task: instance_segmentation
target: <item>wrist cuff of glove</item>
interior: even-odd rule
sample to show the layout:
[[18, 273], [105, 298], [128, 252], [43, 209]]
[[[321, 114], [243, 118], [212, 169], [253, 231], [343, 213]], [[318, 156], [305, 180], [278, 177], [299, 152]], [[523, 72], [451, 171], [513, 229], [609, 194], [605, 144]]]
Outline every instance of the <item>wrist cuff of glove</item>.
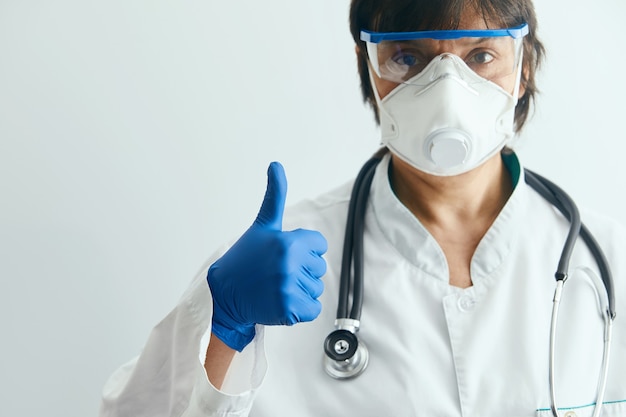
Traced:
[[214, 321], [212, 327], [212, 332], [224, 343], [229, 347], [240, 352], [255, 338], [255, 325], [242, 326], [238, 329], [232, 329], [224, 326]]

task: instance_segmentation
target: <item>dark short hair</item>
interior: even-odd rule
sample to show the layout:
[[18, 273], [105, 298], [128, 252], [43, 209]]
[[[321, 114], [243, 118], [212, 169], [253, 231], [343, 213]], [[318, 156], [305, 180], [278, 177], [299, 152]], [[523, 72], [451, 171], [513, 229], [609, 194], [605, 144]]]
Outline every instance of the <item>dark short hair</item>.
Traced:
[[537, 20], [532, 0], [352, 0], [350, 11], [350, 29], [354, 40], [358, 47], [357, 53], [358, 67], [364, 101], [373, 108], [376, 120], [379, 123], [378, 109], [369, 75], [367, 52], [364, 43], [360, 38], [360, 31], [364, 29], [378, 32], [399, 31], [414, 31], [428, 29], [457, 29], [464, 11], [470, 9], [483, 16], [486, 22], [496, 23], [502, 27], [510, 27], [526, 23], [529, 27], [529, 33], [523, 40], [523, 70], [521, 82], [525, 89], [524, 95], [520, 97], [515, 110], [515, 131], [519, 132], [528, 118], [531, 105], [538, 91], [535, 81], [535, 74], [542, 61], [545, 52], [544, 47], [537, 36]]

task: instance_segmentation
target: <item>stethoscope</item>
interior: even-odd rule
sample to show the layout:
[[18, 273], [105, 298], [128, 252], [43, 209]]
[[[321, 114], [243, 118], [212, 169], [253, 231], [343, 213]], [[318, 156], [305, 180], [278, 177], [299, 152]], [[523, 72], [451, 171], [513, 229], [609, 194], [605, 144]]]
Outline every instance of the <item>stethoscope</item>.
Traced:
[[[364, 343], [357, 338], [363, 301], [363, 238], [366, 206], [375, 170], [385, 152], [384, 148], [366, 162], [359, 172], [354, 184], [349, 205], [341, 268], [338, 307], [334, 330], [326, 339], [324, 345], [324, 369], [332, 377], [340, 380], [353, 378], [361, 374], [367, 367], [369, 360], [369, 352]], [[612, 325], [616, 315], [612, 276], [605, 256], [595, 239], [581, 221], [577, 206], [569, 196], [559, 187], [547, 179], [525, 168], [525, 181], [545, 199], [557, 208], [570, 221], [570, 228], [559, 261], [555, 275], [556, 287], [554, 295], [550, 329], [549, 380], [552, 413], [556, 417], [560, 417], [556, 406], [555, 365], [556, 338], [559, 308], [564, 284], [568, 277], [569, 262], [578, 236], [582, 238], [594, 257], [599, 269], [602, 282], [606, 293], [605, 308], [602, 312], [605, 324], [603, 358], [598, 382], [597, 397], [593, 417], [599, 416], [603, 402], [609, 366]], [[350, 298], [353, 303], [348, 313]]]

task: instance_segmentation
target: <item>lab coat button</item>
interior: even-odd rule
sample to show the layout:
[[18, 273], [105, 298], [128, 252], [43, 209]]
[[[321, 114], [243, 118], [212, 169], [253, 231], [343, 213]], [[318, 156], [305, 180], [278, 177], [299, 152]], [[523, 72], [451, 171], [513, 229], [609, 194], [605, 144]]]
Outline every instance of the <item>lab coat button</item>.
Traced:
[[461, 296], [458, 300], [458, 308], [463, 312], [468, 312], [474, 309], [475, 304], [475, 300], [471, 297], [466, 295], [467, 296]]
[[566, 413], [565, 412], [564, 417], [577, 417], [577, 415], [574, 411], [570, 411]]

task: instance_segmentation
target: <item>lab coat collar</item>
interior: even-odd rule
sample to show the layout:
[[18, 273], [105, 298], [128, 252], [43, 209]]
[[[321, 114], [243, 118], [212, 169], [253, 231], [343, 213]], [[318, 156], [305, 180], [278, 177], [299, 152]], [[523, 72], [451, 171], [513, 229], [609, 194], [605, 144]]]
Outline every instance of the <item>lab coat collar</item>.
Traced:
[[[373, 215], [381, 232], [393, 247], [411, 264], [434, 279], [449, 283], [449, 273], [447, 261], [441, 248], [434, 238], [414, 215], [401, 203], [392, 190], [389, 179], [390, 154], [386, 154], [378, 167], [372, 185], [370, 198]], [[518, 236], [518, 228], [522, 226], [528, 192], [519, 160], [513, 152], [503, 156], [507, 168], [511, 174], [515, 187], [512, 194], [502, 210], [477, 247], [471, 262], [470, 273], [474, 286], [480, 283], [487, 284], [497, 278], [495, 272], [503, 263], [510, 252]]]

